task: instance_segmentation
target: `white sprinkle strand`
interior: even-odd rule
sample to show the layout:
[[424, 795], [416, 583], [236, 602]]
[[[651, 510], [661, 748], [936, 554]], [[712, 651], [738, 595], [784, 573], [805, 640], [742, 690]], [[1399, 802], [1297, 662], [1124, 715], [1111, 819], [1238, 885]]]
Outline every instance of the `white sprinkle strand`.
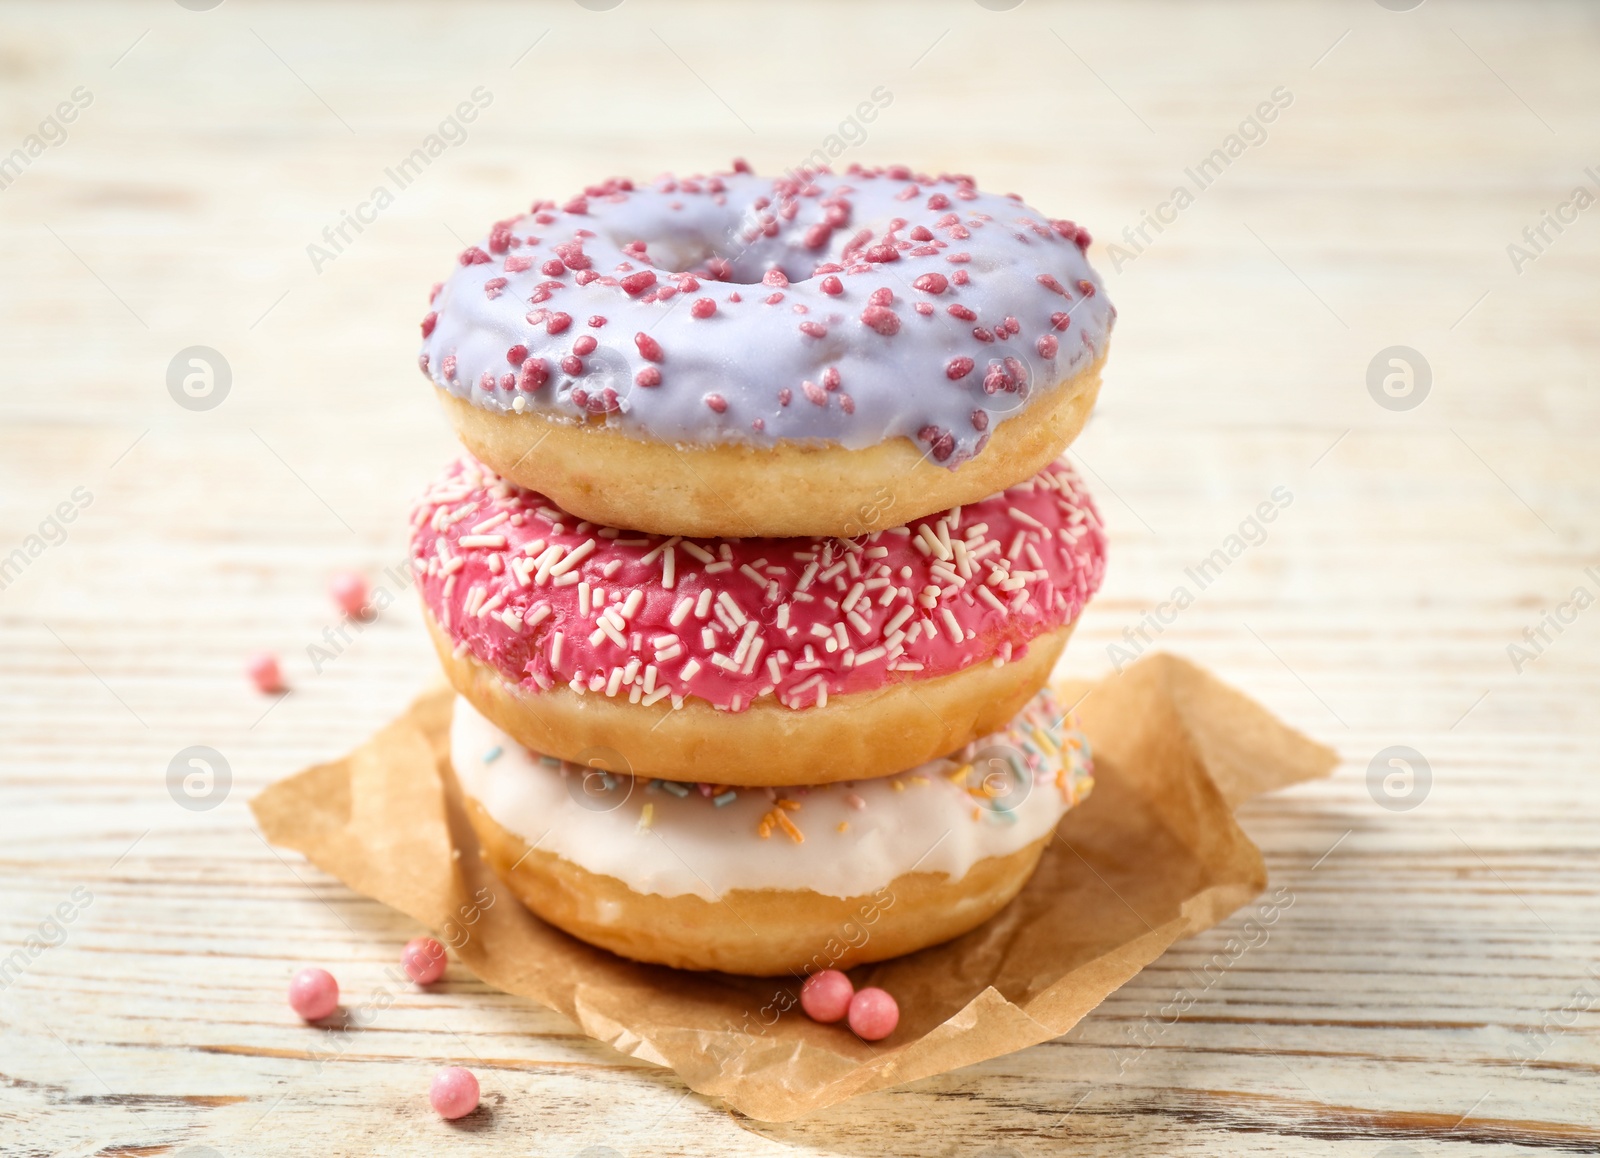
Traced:
[[569, 552], [551, 570], [551, 574], [555, 576], [563, 575], [570, 571], [591, 554], [596, 548], [596, 540], [591, 538]]

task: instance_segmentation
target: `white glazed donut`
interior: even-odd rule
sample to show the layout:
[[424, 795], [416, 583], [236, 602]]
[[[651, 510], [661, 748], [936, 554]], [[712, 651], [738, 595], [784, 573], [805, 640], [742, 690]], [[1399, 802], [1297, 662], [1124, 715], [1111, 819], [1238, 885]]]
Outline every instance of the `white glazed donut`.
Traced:
[[1072, 441], [1093, 403], [1115, 313], [1085, 257], [1089, 234], [1070, 221], [1051, 219], [1012, 197], [981, 193], [967, 176], [917, 174], [902, 166], [762, 180], [738, 164], [733, 172], [652, 182], [607, 181], [562, 204], [535, 202], [530, 213], [498, 222], [433, 294], [420, 358], [469, 450], [497, 471], [591, 521], [662, 533], [724, 536], [851, 535], [976, 500], [1030, 477]]
[[580, 938], [635, 959], [688, 968], [771, 975], [882, 960], [957, 936], [990, 918], [1025, 885], [1058, 820], [1093, 787], [1086, 743], [1045, 690], [1005, 730], [954, 754], [893, 776], [812, 788], [741, 789], [618, 776], [528, 752], [458, 697], [451, 732], [452, 763], [487, 858], [518, 896], [541, 917]]

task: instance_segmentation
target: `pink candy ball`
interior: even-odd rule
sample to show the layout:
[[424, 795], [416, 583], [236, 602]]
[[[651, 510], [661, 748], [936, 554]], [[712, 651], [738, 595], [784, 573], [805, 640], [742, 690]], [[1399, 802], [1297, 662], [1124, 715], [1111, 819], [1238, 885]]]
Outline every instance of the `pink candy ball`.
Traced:
[[874, 987], [866, 987], [856, 992], [849, 1004], [848, 1015], [849, 1026], [856, 1035], [866, 1041], [877, 1041], [887, 1037], [895, 1030], [899, 1019], [899, 1011], [895, 999], [884, 990]]
[[401, 960], [404, 971], [411, 980], [420, 985], [429, 985], [439, 980], [446, 970], [447, 958], [444, 946], [432, 937], [421, 936], [410, 940], [403, 949]]
[[460, 1067], [448, 1067], [438, 1071], [433, 1077], [429, 1092], [429, 1100], [433, 1109], [444, 1118], [454, 1120], [471, 1113], [480, 1103], [480, 1088], [476, 1077], [467, 1069]]
[[800, 1001], [803, 1011], [813, 1020], [823, 1023], [834, 1023], [844, 1018], [851, 1007], [854, 988], [849, 978], [842, 971], [830, 969], [821, 971], [808, 978], [801, 988]]
[[306, 1021], [315, 1021], [329, 1016], [338, 1008], [339, 992], [337, 981], [328, 971], [318, 968], [305, 968], [296, 973], [291, 981], [289, 989], [289, 1002], [293, 1010]]
[[266, 694], [275, 694], [284, 690], [285, 684], [277, 657], [269, 652], [262, 652], [251, 656], [246, 665], [246, 672], [259, 691]]
[[345, 571], [336, 574], [331, 580], [329, 586], [329, 593], [339, 607], [352, 617], [362, 617], [368, 604], [369, 592], [367, 581], [359, 572]]

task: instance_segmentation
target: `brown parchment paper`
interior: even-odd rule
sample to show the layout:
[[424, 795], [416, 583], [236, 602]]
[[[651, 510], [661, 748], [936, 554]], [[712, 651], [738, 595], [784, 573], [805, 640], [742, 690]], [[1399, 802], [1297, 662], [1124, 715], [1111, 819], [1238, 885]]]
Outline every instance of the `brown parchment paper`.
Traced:
[[1267, 876], [1260, 852], [1235, 823], [1233, 807], [1253, 795], [1331, 772], [1336, 754], [1286, 727], [1252, 701], [1185, 660], [1158, 653], [1097, 684], [1058, 683], [1062, 703], [1074, 704], [1094, 751], [1096, 787], [1088, 800], [1065, 816], [1032, 881], [1006, 910], [973, 932], [939, 947], [852, 971], [856, 985], [877, 984], [896, 995], [903, 1017], [892, 1037], [869, 1046], [841, 1027], [813, 1024], [797, 1007], [798, 982], [685, 972], [633, 963], [569, 937], [520, 908], [480, 857], [447, 755], [451, 692], [431, 692], [346, 758], [306, 770], [266, 789], [251, 805], [268, 840], [295, 850], [354, 889], [415, 917], [453, 947], [457, 959], [488, 984], [563, 1012], [588, 1034], [623, 1053], [674, 1069], [689, 1086], [761, 1121], [786, 1121], [865, 1092], [948, 1071], [1059, 1036], [1174, 942], [1218, 922], [1264, 889]]

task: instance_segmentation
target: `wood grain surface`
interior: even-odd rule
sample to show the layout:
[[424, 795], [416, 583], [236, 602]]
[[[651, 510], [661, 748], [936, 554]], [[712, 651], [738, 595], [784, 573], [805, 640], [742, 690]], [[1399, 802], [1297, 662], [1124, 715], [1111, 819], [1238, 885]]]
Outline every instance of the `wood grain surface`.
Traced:
[[[1600, 1150], [1600, 779], [1595, 774], [1600, 661], [1599, 211], [1573, 202], [1600, 196], [1600, 29], [1591, 6], [1431, 1], [1404, 13], [1368, 0], [1273, 5], [905, 3], [419, 5], [226, 3], [209, 11], [149, 0], [125, 5], [11, 4], [0, 11], [0, 154], [26, 157], [0, 176], [0, 561], [22, 551], [0, 590], [0, 1147], [5, 1155], [500, 1153], [549, 1155], [1524, 1154]], [[1099, 410], [1074, 450], [1112, 529], [1111, 571], [1063, 660], [1071, 674], [1100, 675], [1127, 649], [1159, 645], [1197, 659], [1344, 755], [1336, 777], [1247, 805], [1242, 820], [1266, 851], [1282, 917], [1207, 987], [1192, 972], [1241, 932], [1247, 913], [1166, 954], [1063, 1039], [774, 1128], [745, 1120], [456, 970], [428, 993], [397, 979], [398, 949], [418, 928], [261, 842], [245, 802], [273, 779], [353, 746], [437, 675], [410, 599], [345, 638], [324, 586], [344, 566], [392, 587], [409, 500], [453, 450], [449, 432], [413, 361], [426, 292], [467, 238], [535, 196], [561, 196], [603, 175], [715, 168], [740, 153], [765, 172], [794, 166], [832, 133], [850, 159], [956, 170], [1087, 224], [1121, 316]], [[462, 135], [332, 260], [313, 261], [312, 246], [480, 86], [493, 99]], [[287, 976], [307, 962], [336, 972], [352, 1019], [344, 1030], [303, 1028], [282, 1000]], [[197, 344], [225, 356], [232, 383], [220, 406], [193, 411], [168, 392], [169, 364]], [[426, 1108], [429, 1074], [451, 1060], [483, 1079], [485, 1108], [452, 1126]], [[174, 756], [196, 744], [221, 752], [231, 776], [198, 811], [167, 785]], [[1293, 501], [1203, 589], [1187, 574], [1281, 486]], [[1369, 389], [1369, 366], [1394, 345], [1426, 360], [1431, 386], [1418, 406]], [[1394, 745], [1420, 752], [1432, 775], [1400, 811], [1381, 786]], [[243, 677], [245, 656], [265, 647], [282, 655], [293, 691], [263, 699]], [[1251, 139], [1208, 184], [1186, 175], [1232, 134]], [[893, 100], [870, 125], [847, 120], [879, 85]], [[1279, 88], [1292, 98], [1271, 123], [1240, 127]], [[1201, 989], [1181, 1017], [1169, 1005], [1183, 986]]]

